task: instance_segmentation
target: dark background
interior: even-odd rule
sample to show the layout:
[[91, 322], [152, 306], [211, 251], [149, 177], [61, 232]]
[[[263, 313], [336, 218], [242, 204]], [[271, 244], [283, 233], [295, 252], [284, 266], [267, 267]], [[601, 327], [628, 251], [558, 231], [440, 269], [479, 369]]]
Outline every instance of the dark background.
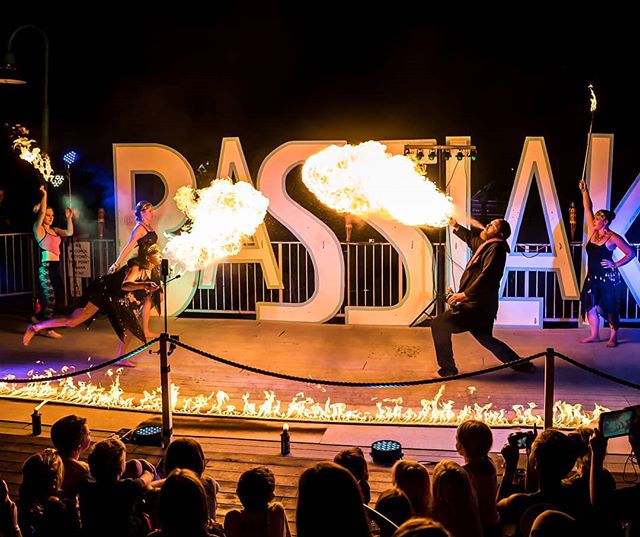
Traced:
[[[612, 201], [615, 207], [640, 170], [637, 152], [639, 120], [633, 18], [613, 2], [603, 12], [576, 11], [560, 14], [561, 4], [528, 4], [522, 8], [454, 5], [314, 3], [306, 4], [265, 2], [217, 5], [211, 10], [174, 6], [161, 18], [112, 6], [103, 13], [22, 12], [5, 14], [0, 23], [0, 44], [4, 50], [10, 33], [21, 24], [37, 24], [50, 37], [50, 127], [51, 155], [56, 171], [62, 171], [61, 156], [69, 149], [77, 150], [81, 158], [72, 169], [74, 195], [82, 201], [81, 216], [90, 221], [100, 205], [106, 207], [112, 222], [113, 192], [111, 143], [164, 143], [183, 154], [195, 170], [206, 161], [215, 172], [222, 136], [239, 136], [254, 178], [262, 159], [277, 146], [289, 140], [344, 139], [351, 143], [383, 139], [436, 137], [442, 144], [446, 135], [470, 135], [480, 157], [472, 165], [472, 192], [494, 180], [493, 198], [508, 200], [525, 136], [544, 136], [565, 217], [569, 201], [580, 201], [577, 185], [583, 166], [590, 117], [588, 83], [595, 85], [598, 101], [593, 132], [615, 134]], [[13, 48], [20, 71], [30, 82], [25, 86], [0, 86], [0, 117], [5, 124], [25, 124], [40, 142], [43, 46], [39, 33], [25, 29], [15, 38]], [[15, 228], [30, 229], [39, 184], [37, 174], [12, 151], [6, 127], [0, 142], [0, 186], [5, 186]], [[288, 182], [295, 198], [321, 216], [344, 238], [343, 218], [319, 206], [293, 172]], [[540, 203], [532, 196], [520, 240], [546, 241], [539, 222]], [[355, 226], [354, 240], [375, 236], [366, 226]], [[276, 240], [288, 236], [271, 218], [268, 224]], [[626, 236], [631, 241], [640, 242], [638, 224]]]

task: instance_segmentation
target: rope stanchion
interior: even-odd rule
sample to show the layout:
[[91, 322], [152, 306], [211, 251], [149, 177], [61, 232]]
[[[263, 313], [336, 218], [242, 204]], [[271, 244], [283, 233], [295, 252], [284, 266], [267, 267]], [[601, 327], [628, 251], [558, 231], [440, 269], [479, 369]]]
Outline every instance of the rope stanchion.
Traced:
[[243, 370], [279, 379], [332, 386], [379, 388], [401, 387], [433, 384], [465, 379], [501, 370], [527, 363], [546, 354], [545, 352], [537, 354], [507, 363], [484, 369], [443, 378], [436, 378], [391, 382], [359, 382], [339, 381], [323, 379], [308, 378], [279, 373], [258, 368], [223, 358], [196, 348], [172, 338], [168, 338], [168, 341], [175, 345], [217, 362]]
[[49, 376], [25, 378], [8, 378], [0, 379], [2, 383], [16, 384], [39, 383], [60, 380], [93, 372], [110, 366], [122, 360], [124, 360], [136, 355], [145, 350], [160, 340], [160, 338], [154, 338], [154, 339], [126, 354], [91, 367], [77, 371], [76, 369], [73, 372]]
[[586, 365], [558, 352], [555, 352], [555, 356], [578, 368], [610, 381], [614, 382], [636, 390], [640, 390], [640, 384], [634, 383], [609, 374]]

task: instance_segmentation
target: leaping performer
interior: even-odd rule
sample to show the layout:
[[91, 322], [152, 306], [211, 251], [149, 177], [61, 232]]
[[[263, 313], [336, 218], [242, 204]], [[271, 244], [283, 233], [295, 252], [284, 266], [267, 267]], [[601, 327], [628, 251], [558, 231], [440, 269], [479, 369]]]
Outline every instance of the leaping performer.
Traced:
[[[106, 313], [113, 328], [120, 340], [118, 356], [123, 355], [133, 335], [146, 344], [146, 338], [138, 314], [148, 296], [160, 291], [160, 273], [159, 269], [162, 259], [160, 248], [154, 244], [144, 250], [142, 255], [130, 260], [125, 267], [94, 280], [87, 289], [83, 297], [85, 306], [77, 309], [68, 316], [58, 317], [28, 325], [23, 337], [23, 343], [26, 347], [39, 330], [63, 327], [74, 327], [93, 318], [100, 311]], [[118, 364], [133, 367], [133, 363], [123, 359]]]

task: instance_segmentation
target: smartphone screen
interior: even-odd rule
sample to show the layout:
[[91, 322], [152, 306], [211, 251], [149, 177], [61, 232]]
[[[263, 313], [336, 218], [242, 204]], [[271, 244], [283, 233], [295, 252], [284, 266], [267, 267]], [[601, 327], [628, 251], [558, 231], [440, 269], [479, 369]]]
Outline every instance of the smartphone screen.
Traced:
[[624, 409], [600, 414], [600, 430], [605, 438], [610, 438], [628, 435], [630, 430], [632, 420], [634, 413], [633, 409]]

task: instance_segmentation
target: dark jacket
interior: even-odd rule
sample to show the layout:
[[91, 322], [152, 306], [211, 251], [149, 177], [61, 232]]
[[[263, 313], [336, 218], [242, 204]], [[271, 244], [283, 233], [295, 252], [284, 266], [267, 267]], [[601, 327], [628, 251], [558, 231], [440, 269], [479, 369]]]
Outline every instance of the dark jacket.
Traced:
[[[494, 322], [498, 309], [500, 282], [504, 272], [509, 246], [505, 240], [497, 240], [484, 246], [476, 260], [466, 267], [461, 278], [458, 292], [464, 292], [468, 299], [459, 305], [468, 312], [478, 316], [478, 321]], [[480, 236], [461, 226], [453, 232], [467, 244], [475, 253], [485, 241]]]

